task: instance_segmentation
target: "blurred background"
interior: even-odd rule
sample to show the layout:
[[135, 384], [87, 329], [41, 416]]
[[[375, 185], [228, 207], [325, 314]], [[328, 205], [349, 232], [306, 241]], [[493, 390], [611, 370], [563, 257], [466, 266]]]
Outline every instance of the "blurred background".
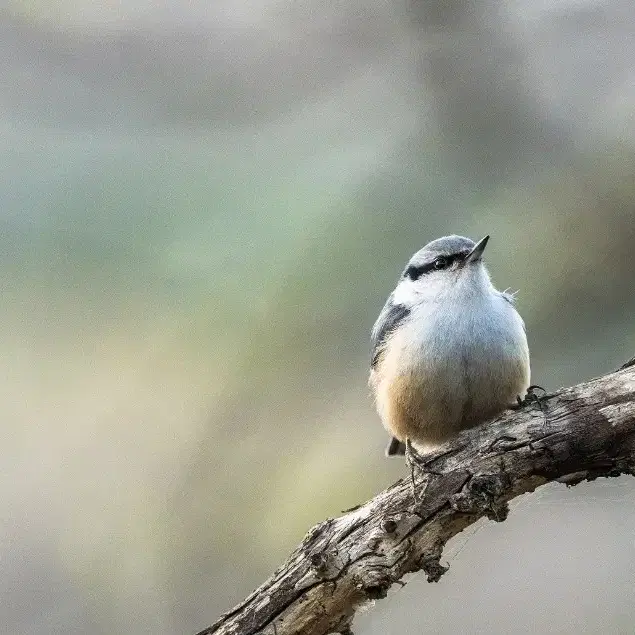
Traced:
[[[635, 13], [629, 0], [392, 0], [352, 0], [324, 3], [307, 0], [113, 2], [8, 0], [0, 11], [0, 254], [2, 367], [0, 377], [0, 631], [8, 633], [179, 634], [203, 629], [265, 579], [314, 523], [365, 500], [407, 472], [402, 460], [384, 460], [385, 436], [366, 387], [369, 330], [408, 257], [428, 240], [450, 233], [492, 238], [486, 255], [495, 285], [516, 289], [530, 339], [534, 382], [553, 389], [606, 373], [635, 354], [635, 37]], [[419, 575], [356, 618], [355, 632], [361, 635], [439, 633], [634, 633], [635, 623], [635, 480], [623, 478], [575, 487], [547, 487], [516, 502], [507, 523], [484, 522], [455, 539], [443, 555], [451, 571], [435, 586]]]

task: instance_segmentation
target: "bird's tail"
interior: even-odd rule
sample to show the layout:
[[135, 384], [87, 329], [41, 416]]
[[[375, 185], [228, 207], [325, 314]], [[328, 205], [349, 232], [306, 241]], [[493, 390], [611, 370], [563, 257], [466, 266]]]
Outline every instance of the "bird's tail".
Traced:
[[405, 453], [406, 445], [394, 437], [390, 441], [385, 451], [386, 457], [397, 456], [403, 456]]

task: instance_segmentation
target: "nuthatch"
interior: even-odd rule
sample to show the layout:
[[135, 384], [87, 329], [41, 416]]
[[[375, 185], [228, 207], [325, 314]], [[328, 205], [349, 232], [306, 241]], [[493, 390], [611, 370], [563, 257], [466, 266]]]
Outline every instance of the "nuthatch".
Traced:
[[426, 451], [448, 439], [463, 429], [475, 426], [516, 404], [519, 397], [524, 397], [530, 381], [530, 362], [524, 322], [514, 307], [513, 295], [495, 289], [481, 258], [490, 236], [475, 243], [469, 238], [453, 235], [434, 240], [413, 255], [374, 325], [371, 336], [372, 355], [369, 381], [383, 425], [393, 437], [386, 451], [387, 455], [403, 454], [408, 440], [418, 449]]

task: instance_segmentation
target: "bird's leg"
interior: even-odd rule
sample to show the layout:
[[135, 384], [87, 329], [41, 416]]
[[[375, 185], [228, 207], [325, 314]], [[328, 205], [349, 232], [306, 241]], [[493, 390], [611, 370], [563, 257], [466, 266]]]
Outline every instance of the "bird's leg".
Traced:
[[414, 448], [410, 439], [408, 437], [405, 444], [405, 455], [406, 461], [410, 469], [411, 483], [411, 488], [412, 496], [414, 504], [418, 503], [417, 502], [416, 490], [415, 469], [415, 465], [417, 465], [417, 459], [422, 458], [418, 454]]
[[431, 459], [426, 455], [421, 455], [414, 447], [410, 439], [406, 439], [405, 446], [405, 454], [406, 460], [411, 472], [411, 482], [413, 498], [415, 503], [417, 502], [416, 487], [415, 470], [419, 471], [426, 475], [432, 475], [439, 476], [441, 475], [428, 467], [431, 462], [437, 458], [439, 458], [439, 454], [432, 454]]

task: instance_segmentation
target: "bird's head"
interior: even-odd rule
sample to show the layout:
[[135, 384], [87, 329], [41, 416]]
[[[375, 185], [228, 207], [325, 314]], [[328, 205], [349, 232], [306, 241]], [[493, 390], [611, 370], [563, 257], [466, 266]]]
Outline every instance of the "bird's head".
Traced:
[[404, 270], [395, 291], [396, 300], [406, 305], [411, 305], [422, 299], [436, 297], [447, 291], [456, 290], [459, 283], [461, 290], [469, 291], [481, 288], [489, 288], [489, 277], [483, 263], [482, 256], [489, 239], [489, 235], [476, 242], [466, 237], [451, 235], [431, 241], [411, 257]]

